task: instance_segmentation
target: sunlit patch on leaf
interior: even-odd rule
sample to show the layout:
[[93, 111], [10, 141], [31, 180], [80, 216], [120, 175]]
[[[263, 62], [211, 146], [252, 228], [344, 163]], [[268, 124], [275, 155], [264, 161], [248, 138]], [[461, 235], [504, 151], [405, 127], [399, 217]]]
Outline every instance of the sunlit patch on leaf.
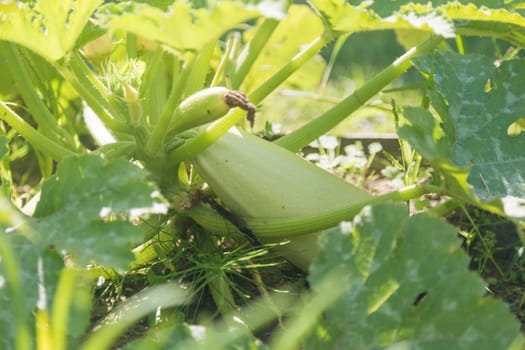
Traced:
[[511, 124], [510, 125], [507, 130], [507, 134], [510, 136], [519, 136], [525, 129], [525, 118], [521, 118]]

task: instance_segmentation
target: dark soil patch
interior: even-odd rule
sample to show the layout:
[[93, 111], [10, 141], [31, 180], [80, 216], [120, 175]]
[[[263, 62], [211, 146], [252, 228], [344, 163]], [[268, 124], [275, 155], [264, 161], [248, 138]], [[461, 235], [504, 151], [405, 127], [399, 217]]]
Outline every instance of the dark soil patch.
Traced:
[[487, 282], [488, 293], [506, 302], [522, 324], [522, 330], [525, 331], [525, 250], [523, 236], [518, 227], [512, 221], [476, 208], [467, 208], [467, 212], [459, 209], [450, 214], [447, 219], [459, 229], [463, 238], [463, 247], [471, 258], [470, 268], [479, 272]]

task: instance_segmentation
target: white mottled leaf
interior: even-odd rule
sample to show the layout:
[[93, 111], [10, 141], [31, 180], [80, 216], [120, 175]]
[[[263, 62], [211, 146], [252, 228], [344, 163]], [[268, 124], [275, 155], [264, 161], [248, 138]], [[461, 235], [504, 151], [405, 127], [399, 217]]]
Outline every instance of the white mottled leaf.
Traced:
[[[432, 55], [416, 59], [415, 63], [418, 68], [430, 75], [433, 86], [446, 103], [441, 103], [440, 114], [444, 120], [443, 127], [451, 141], [453, 164], [470, 169], [468, 181], [478, 196], [484, 200], [509, 196], [525, 198], [525, 134], [509, 136], [507, 130], [512, 123], [525, 116], [525, 79], [525, 60], [504, 61], [499, 67], [494, 66], [486, 57], [478, 55], [460, 55], [449, 52], [438, 52]], [[433, 103], [438, 104], [439, 98], [434, 98]]]
[[327, 289], [322, 284], [328, 274], [336, 269], [341, 272], [337, 282], [343, 284], [346, 292], [330, 306], [306, 344], [306, 349], [431, 349], [482, 350], [507, 349], [519, 332], [520, 325], [503, 302], [485, 296], [484, 284], [480, 277], [468, 270], [469, 259], [461, 248], [455, 228], [440, 219], [427, 214], [419, 214], [409, 217], [406, 205], [385, 204], [367, 208], [356, 218], [350, 228], [341, 227], [326, 234], [321, 241], [321, 250], [312, 266], [309, 280], [313, 291]]

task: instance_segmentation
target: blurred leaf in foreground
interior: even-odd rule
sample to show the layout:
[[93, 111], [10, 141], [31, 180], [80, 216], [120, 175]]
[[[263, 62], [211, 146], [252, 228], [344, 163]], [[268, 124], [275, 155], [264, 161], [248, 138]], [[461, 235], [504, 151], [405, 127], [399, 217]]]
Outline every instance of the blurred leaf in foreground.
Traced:
[[480, 350], [507, 349], [519, 332], [520, 325], [503, 302], [485, 296], [484, 282], [476, 274], [468, 270], [468, 257], [460, 248], [455, 229], [440, 219], [426, 214], [419, 214], [409, 217], [406, 205], [385, 204], [366, 208], [362, 214], [355, 219], [351, 227], [342, 226], [326, 234], [321, 241], [322, 248], [311, 269], [309, 280], [314, 291], [324, 289], [321, 283], [326, 275], [335, 269], [342, 271], [338, 282], [345, 285], [345, 291], [342, 297], [331, 305], [306, 344], [307, 349], [433, 349], [465, 349]]
[[446, 37], [453, 37], [457, 34], [463, 35], [490, 36], [506, 40], [517, 46], [525, 46], [525, 19], [520, 13], [517, 5], [513, 2], [486, 0], [447, 1], [406, 0], [392, 1], [349, 1], [325, 0], [310, 0], [332, 31], [348, 33], [362, 31], [393, 29], [417, 29], [437, 34]]
[[92, 13], [103, 1], [97, 0], [86, 1], [74, 0], [59, 1], [49, 0], [27, 2], [15, 1], [0, 2], [0, 39], [14, 42], [30, 49], [50, 61], [54, 61], [63, 57], [65, 53], [73, 47]]
[[95, 156], [69, 157], [59, 164], [56, 174], [44, 183], [41, 198], [34, 215], [40, 218], [36, 224], [36, 228], [41, 234], [46, 244], [55, 246], [58, 250], [67, 252], [74, 260], [81, 264], [97, 263], [125, 269], [133, 257], [130, 251], [131, 245], [141, 238], [140, 230], [128, 220], [142, 215], [165, 212], [167, 208], [155, 185], [147, 180], [148, 173], [125, 160], [108, 161]]
[[187, 1], [176, 1], [166, 12], [143, 3], [127, 2], [105, 5], [98, 9], [96, 16], [100, 25], [116, 30], [122, 30], [134, 33], [144, 38], [159, 42], [180, 50], [200, 50], [212, 40], [216, 40], [227, 31], [239, 26], [244, 22], [260, 16], [259, 11], [235, 3], [231, 1], [222, 1], [219, 6], [213, 6], [209, 8], [194, 9]]

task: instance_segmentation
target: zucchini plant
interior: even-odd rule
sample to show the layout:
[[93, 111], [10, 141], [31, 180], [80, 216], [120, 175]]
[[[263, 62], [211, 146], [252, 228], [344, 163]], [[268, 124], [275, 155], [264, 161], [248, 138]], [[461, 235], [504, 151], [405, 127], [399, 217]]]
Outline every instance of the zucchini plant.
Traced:
[[[0, 177], [3, 191], [0, 200], [0, 324], [2, 348], [104, 349], [123, 346], [127, 349], [157, 348], [388, 349], [398, 348], [519, 349], [525, 344], [519, 324], [505, 303], [484, 295], [485, 281], [467, 269], [468, 260], [457, 238], [457, 229], [442, 218], [453, 208], [474, 206], [504, 217], [522, 229], [524, 194], [521, 132], [525, 87], [519, 78], [525, 71], [520, 51], [524, 46], [525, 18], [521, 4], [477, 1], [468, 4], [443, 1], [438, 4], [322, 1], [295, 4], [285, 1], [226, 1], [122, 2], [42, 0], [0, 3], [0, 73], [5, 84], [0, 84]], [[420, 73], [423, 96], [420, 106], [391, 106], [402, 148], [419, 165], [424, 158], [432, 167], [432, 177], [406, 184], [404, 188], [375, 196], [304, 160], [299, 151], [328, 132], [383, 91], [412, 67]], [[262, 139], [253, 124], [270, 95], [282, 88], [305, 88], [329, 74], [339, 48], [351, 34], [379, 30], [393, 31], [407, 51], [330, 108], [276, 141]], [[495, 64], [487, 55], [464, 53], [470, 36], [484, 36], [504, 44], [508, 49]], [[432, 193], [444, 202], [415, 211], [413, 202]], [[138, 320], [148, 325], [136, 340], [124, 335]], [[101, 301], [111, 287], [117, 291], [106, 311], [99, 315]], [[326, 64], [319, 53], [334, 40], [336, 48]], [[141, 291], [130, 297], [122, 286], [131, 279]], [[285, 269], [307, 278], [285, 283]], [[267, 269], [281, 275], [273, 285], [264, 280]], [[272, 321], [271, 333], [264, 342], [258, 339]], [[215, 302], [212, 307], [198, 301], [207, 297]]]

